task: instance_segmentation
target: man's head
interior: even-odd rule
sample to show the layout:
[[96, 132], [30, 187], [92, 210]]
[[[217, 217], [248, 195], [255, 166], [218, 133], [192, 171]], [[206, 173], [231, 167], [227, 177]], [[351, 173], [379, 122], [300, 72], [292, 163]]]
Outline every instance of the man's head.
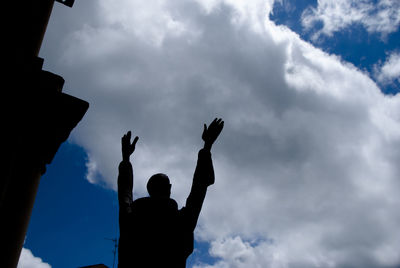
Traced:
[[162, 173], [158, 173], [150, 177], [147, 184], [147, 189], [150, 196], [153, 197], [169, 198], [171, 193], [171, 185], [168, 176]]

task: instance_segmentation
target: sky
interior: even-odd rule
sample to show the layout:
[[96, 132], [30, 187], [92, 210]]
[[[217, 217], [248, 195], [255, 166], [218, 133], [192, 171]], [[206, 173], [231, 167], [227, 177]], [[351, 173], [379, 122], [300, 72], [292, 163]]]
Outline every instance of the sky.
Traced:
[[321, 0], [317, 1], [295, 0], [147, 0], [86, 0], [76, 2], [72, 10], [56, 2], [40, 53], [45, 60], [44, 69], [63, 76], [66, 82], [62, 91], [90, 102], [89, 111], [61, 147], [41, 180], [18, 268], [76, 267], [101, 263], [113, 267], [113, 239], [118, 238], [117, 167], [121, 160], [120, 138], [128, 129], [140, 138], [132, 159], [135, 175], [134, 198], [146, 196], [145, 184], [152, 173], [167, 173], [172, 183], [172, 196], [182, 207], [189, 192], [198, 150], [202, 147], [201, 136], [203, 125], [220, 116], [225, 122], [224, 130], [212, 150], [216, 182], [208, 191], [195, 233], [195, 251], [188, 259], [186, 266], [196, 268], [257, 267], [287, 268], [318, 267], [400, 267], [400, 116], [400, 2], [396, 0]]

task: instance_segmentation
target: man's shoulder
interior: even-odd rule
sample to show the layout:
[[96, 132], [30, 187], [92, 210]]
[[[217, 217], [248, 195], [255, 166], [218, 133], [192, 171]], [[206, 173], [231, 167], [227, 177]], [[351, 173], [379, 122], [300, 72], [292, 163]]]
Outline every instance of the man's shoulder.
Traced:
[[142, 198], [138, 198], [133, 201], [133, 203], [139, 203], [148, 202], [150, 201], [150, 197], [140, 197]]
[[131, 206], [134, 207], [141, 207], [150, 205], [151, 202], [150, 197], [142, 197], [137, 199], [136, 199], [133, 201]]
[[148, 197], [142, 197], [133, 201], [132, 206], [137, 207], [141, 207], [146, 206], [144, 207], [151, 206], [165, 206], [175, 209], [179, 208], [177, 203], [174, 199], [170, 198], [166, 199], [160, 199]]

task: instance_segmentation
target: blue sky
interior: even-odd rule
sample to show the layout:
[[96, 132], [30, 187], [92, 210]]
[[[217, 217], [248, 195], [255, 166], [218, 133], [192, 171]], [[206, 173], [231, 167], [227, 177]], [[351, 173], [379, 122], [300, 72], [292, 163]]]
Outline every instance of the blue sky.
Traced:
[[52, 164], [48, 166], [46, 174], [42, 178], [30, 224], [25, 247], [36, 249], [41, 252], [42, 256], [48, 256], [47, 262], [51, 263], [53, 267], [74, 267], [100, 263], [104, 263], [112, 267], [112, 255], [113, 243], [105, 238], [114, 238], [117, 233], [117, 212], [118, 206], [116, 200], [116, 196], [114, 192], [89, 183], [85, 178], [86, 169], [85, 162], [86, 155], [83, 149], [75, 145], [64, 143], [59, 150]]
[[[365, 6], [354, 5], [353, 18], [329, 13], [331, 1], [285, 1], [216, 1], [151, 1], [144, 3], [137, 1], [77, 1], [72, 10], [56, 3], [41, 52], [46, 69], [63, 76], [66, 81], [65, 92], [89, 101], [90, 107], [87, 115], [60, 149], [41, 180], [24, 246], [22, 267], [74, 267], [102, 263], [112, 267], [113, 243], [106, 239], [118, 237], [117, 198], [115, 188], [120, 136], [129, 128], [140, 137], [135, 157], [135, 197], [145, 196], [145, 183], [150, 174], [166, 171], [173, 179], [173, 197], [182, 205], [188, 192], [197, 152], [201, 145], [200, 135], [202, 124], [217, 116], [225, 118], [226, 128], [213, 153], [218, 183], [209, 191], [196, 233], [196, 250], [188, 260], [188, 267], [322, 267], [398, 267], [400, 263], [398, 232], [399, 172], [397, 165], [400, 154], [396, 148], [400, 143], [400, 30], [400, 9], [397, 1], [367, 1]], [[350, 11], [345, 1], [337, 1], [336, 9]], [[387, 12], [388, 22], [375, 16], [378, 12]], [[362, 239], [367, 234], [371, 235], [371, 241]]]

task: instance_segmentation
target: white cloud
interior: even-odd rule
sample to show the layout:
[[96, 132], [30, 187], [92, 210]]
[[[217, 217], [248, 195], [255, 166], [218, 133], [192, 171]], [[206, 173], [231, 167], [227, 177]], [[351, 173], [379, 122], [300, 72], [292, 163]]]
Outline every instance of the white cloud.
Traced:
[[23, 247], [21, 253], [17, 268], [51, 268], [51, 266], [47, 263], [43, 262], [42, 258], [36, 257], [32, 254], [31, 250], [24, 248]]
[[86, 167], [87, 171], [86, 174], [86, 178], [89, 182], [94, 183], [96, 183], [98, 180], [97, 176], [99, 176], [98, 172], [97, 163], [93, 160], [91, 159], [90, 154], [89, 156], [86, 163]]
[[340, 31], [352, 25], [357, 24], [364, 26], [369, 33], [379, 33], [384, 37], [388, 34], [397, 30], [400, 24], [400, 2], [396, 0], [377, 0], [379, 1], [365, 0], [361, 1], [357, 0], [319, 0], [317, 8], [311, 7], [304, 11], [302, 17], [302, 24], [307, 29], [311, 31], [316, 22], [322, 22], [323, 25], [321, 29], [315, 32], [314, 36], [315, 40], [320, 34], [324, 34], [330, 36], [335, 32]]
[[[86, 24], [73, 25], [62, 33], [50, 29], [53, 48], [43, 51], [47, 64], [66, 79], [66, 92], [89, 101], [91, 106], [86, 116], [72, 134], [72, 139], [84, 147], [90, 157], [89, 174], [102, 174], [88, 177], [92, 183], [104, 183], [115, 190], [118, 164], [120, 160], [120, 136], [129, 129], [140, 138], [133, 159], [135, 171], [135, 196], [144, 195], [147, 178], [156, 172], [165, 172], [172, 180], [174, 197], [182, 205], [190, 188], [197, 152], [201, 145], [202, 124], [218, 116], [226, 120], [225, 128], [213, 151], [217, 183], [209, 189], [195, 237], [212, 243], [211, 254], [222, 258], [215, 267], [383, 267], [400, 263], [400, 234], [398, 229], [400, 198], [399, 167], [400, 149], [400, 95], [385, 96], [368, 76], [351, 65], [308, 44], [288, 29], [270, 22], [268, 16], [260, 17], [254, 7], [271, 5], [260, 1], [203, 1], [173, 1], [153, 1], [147, 6], [138, 1], [102, 1]], [[66, 19], [60, 10], [56, 9], [53, 18]], [[168, 26], [170, 19], [179, 27], [179, 31]]]
[[385, 84], [389, 84], [397, 80], [399, 83], [400, 81], [400, 53], [396, 52], [392, 52], [388, 57], [388, 58], [385, 63], [381, 66], [377, 65], [375, 67], [375, 76], [378, 82], [379, 82], [385, 85]]

